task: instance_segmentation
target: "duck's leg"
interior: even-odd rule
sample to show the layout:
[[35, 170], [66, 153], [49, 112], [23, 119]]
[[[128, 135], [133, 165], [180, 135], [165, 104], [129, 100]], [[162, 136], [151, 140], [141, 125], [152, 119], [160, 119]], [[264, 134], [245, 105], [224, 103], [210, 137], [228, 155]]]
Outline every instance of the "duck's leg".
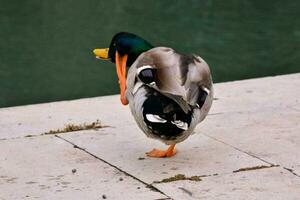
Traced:
[[146, 153], [147, 156], [152, 157], [160, 158], [167, 157], [171, 157], [175, 155], [176, 153], [175, 144], [172, 144], [168, 149], [164, 151], [165, 150], [160, 150], [154, 149], [151, 151]]

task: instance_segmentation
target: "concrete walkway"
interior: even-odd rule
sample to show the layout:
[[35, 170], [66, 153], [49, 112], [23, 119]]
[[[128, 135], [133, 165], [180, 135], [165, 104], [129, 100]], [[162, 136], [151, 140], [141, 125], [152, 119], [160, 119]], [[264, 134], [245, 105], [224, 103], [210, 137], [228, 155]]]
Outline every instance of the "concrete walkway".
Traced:
[[[118, 96], [110, 96], [0, 109], [0, 200], [31, 199], [130, 199], [174, 199], [178, 200], [193, 199], [271, 199], [300, 200], [300, 74], [287, 75], [216, 84], [215, 89], [216, 98], [209, 116], [196, 128], [196, 134], [177, 146], [179, 152], [175, 157], [164, 159], [145, 158], [145, 152], [154, 148], [166, 148], [162, 143], [148, 138], [139, 130], [130, 113], [129, 108], [121, 105]], [[106, 126], [98, 129], [91, 123], [98, 120]], [[69, 131], [75, 129], [93, 129], [53, 134], [48, 133]]]

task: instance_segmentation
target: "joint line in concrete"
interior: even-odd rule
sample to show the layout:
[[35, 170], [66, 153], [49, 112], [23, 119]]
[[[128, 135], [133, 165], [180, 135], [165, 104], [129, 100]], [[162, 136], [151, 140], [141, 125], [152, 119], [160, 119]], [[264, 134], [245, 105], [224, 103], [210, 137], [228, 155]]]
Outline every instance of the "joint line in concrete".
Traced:
[[298, 174], [293, 171], [295, 170], [285, 167], [283, 167], [284, 169], [288, 171], [294, 175], [298, 177], [300, 177], [300, 175], [298, 175]]
[[78, 149], [82, 151], [99, 160], [105, 163], [121, 172], [130, 177], [140, 182], [145, 185], [147, 185], [145, 186], [151, 190], [158, 192], [166, 196], [167, 198], [172, 199], [171, 197], [167, 195], [162, 191], [157, 188], [151, 184], [149, 184], [142, 180], [127, 172], [121, 169], [115, 165], [99, 157], [83, 148], [64, 138], [58, 135], [55, 135], [55, 137], [56, 137], [72, 145], [73, 145], [73, 147]]
[[245, 151], [234, 146], [218, 139], [214, 137], [210, 136], [206, 134], [202, 134], [205, 136], [210, 138], [214, 140], [222, 143], [235, 149], [238, 151], [239, 151], [248, 155], [259, 160], [268, 164], [272, 166], [277, 166], [277, 164], [272, 163], [261, 158], [257, 156]]

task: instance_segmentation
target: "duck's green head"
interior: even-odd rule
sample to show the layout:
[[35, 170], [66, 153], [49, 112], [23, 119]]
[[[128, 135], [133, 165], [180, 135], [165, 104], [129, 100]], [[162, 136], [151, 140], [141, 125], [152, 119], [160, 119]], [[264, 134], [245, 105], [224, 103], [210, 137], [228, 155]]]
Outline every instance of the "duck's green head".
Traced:
[[126, 32], [121, 32], [114, 35], [114, 36], [111, 41], [109, 48], [98, 49], [94, 49], [94, 51], [93, 51], [96, 56], [96, 58], [103, 59], [107, 60], [107, 59], [114, 63], [116, 63], [116, 53], [117, 53], [122, 57], [126, 55], [128, 56], [128, 58], [126, 64], [129, 68], [132, 65], [139, 55], [146, 51], [154, 47], [151, 44], [142, 38], [134, 34]]
[[125, 105], [129, 104], [128, 103], [125, 97], [126, 83], [126, 66], [130, 67], [132, 65], [139, 55], [146, 51], [154, 47], [150, 43], [138, 36], [134, 34], [125, 32], [120, 32], [113, 37], [111, 42], [109, 48], [99, 49], [94, 49], [93, 51], [96, 57], [100, 59], [110, 60], [111, 62], [116, 63], [116, 67], [117, 73], [119, 80], [121, 92], [121, 102]]

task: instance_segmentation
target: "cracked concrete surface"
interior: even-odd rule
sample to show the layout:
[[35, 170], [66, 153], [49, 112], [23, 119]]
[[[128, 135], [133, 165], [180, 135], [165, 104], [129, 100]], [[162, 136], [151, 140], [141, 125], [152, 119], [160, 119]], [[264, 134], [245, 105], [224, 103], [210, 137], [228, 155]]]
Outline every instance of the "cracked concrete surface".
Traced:
[[[210, 114], [204, 122], [197, 127], [196, 133], [178, 146], [178, 153], [175, 157], [163, 159], [147, 158], [144, 153], [154, 147], [164, 148], [163, 144], [145, 137], [137, 127], [128, 108], [121, 105], [118, 96], [110, 96], [0, 109], [0, 199], [147, 199], [286, 199], [299, 199], [300, 193], [300, 82], [300, 74], [287, 75], [216, 84], [216, 99]], [[98, 119], [105, 125], [110, 126], [102, 129], [68, 132], [57, 135], [40, 135], [46, 132], [63, 128], [68, 124], [76, 125], [93, 122]], [[200, 181], [193, 181], [191, 177], [198, 177]]]

